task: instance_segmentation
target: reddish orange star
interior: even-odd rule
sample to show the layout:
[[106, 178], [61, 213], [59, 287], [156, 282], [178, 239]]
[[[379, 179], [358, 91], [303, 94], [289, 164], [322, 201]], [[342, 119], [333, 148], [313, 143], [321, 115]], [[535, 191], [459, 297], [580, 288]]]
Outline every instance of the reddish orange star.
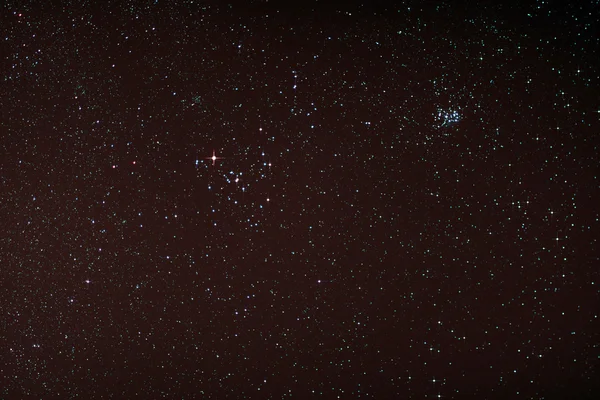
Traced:
[[224, 157], [218, 157], [217, 158], [216, 153], [214, 149], [213, 152], [212, 157], [205, 157], [205, 159], [209, 159], [212, 160], [212, 164], [214, 167], [216, 160], [219, 160], [224, 159]]

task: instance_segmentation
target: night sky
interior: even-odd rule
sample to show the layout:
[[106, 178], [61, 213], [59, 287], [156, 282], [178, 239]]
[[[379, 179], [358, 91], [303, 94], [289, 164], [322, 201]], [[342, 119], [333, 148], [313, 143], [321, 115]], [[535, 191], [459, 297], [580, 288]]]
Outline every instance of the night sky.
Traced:
[[468, 7], [448, 2], [414, 2], [377, 6], [251, 2], [153, 1], [9, 1], [0, 10], [0, 398], [331, 399], [591, 399], [600, 395], [599, 169], [600, 161], [600, 6], [597, 1], [534, 1], [515, 6], [476, 1]]

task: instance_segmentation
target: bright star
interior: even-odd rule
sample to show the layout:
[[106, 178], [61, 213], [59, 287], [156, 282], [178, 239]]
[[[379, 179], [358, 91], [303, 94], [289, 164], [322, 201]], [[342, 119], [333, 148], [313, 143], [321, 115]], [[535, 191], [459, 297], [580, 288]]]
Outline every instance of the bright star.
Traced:
[[212, 160], [212, 164], [214, 167], [216, 160], [219, 160], [225, 158], [223, 157], [218, 157], [217, 158], [216, 153], [214, 149], [213, 152], [212, 157], [205, 157], [205, 159], [209, 159]]

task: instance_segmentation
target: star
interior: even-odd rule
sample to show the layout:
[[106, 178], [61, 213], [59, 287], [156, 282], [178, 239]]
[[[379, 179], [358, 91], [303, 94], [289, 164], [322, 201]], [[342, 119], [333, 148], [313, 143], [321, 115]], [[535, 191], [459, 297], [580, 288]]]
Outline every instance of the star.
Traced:
[[216, 153], [214, 149], [213, 152], [212, 157], [205, 157], [205, 159], [209, 159], [212, 160], [212, 164], [214, 167], [216, 160], [219, 160], [224, 159], [224, 157], [218, 157], [217, 158]]

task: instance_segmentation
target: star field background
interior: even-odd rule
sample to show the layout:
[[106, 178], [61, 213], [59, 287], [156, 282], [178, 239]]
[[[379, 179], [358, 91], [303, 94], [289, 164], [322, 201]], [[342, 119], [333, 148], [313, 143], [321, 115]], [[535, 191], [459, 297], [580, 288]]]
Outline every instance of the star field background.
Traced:
[[0, 398], [379, 398], [513, 399], [592, 398], [599, 392], [598, 192], [599, 68], [598, 2], [528, 2], [518, 7], [485, 3], [469, 8], [447, 2], [401, 3], [389, 7], [245, 4], [158, 1], [56, 2], [10, 1], [1, 9], [0, 186]]

